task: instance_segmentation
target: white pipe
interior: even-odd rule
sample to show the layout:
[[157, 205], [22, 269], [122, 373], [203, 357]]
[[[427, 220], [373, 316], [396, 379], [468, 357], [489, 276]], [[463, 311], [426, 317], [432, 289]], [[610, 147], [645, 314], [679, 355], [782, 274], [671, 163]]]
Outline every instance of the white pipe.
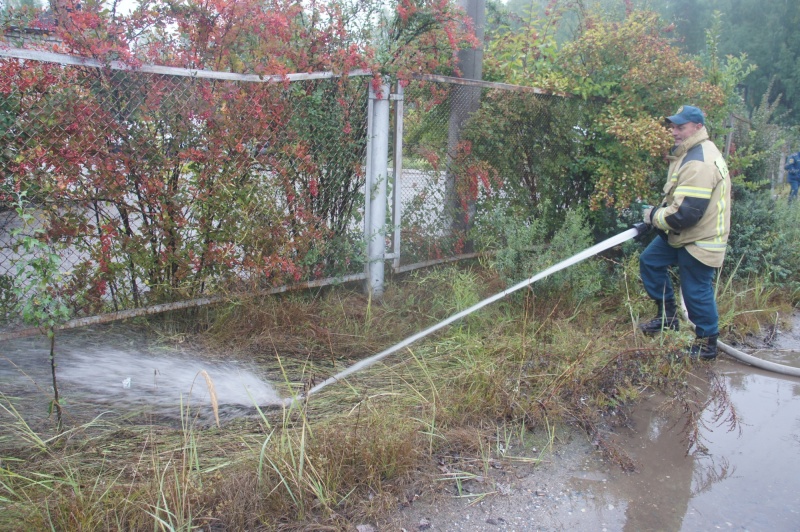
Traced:
[[[508, 295], [552, 274], [568, 267], [637, 236], [638, 231], [635, 227], [597, 244], [541, 272], [536, 275], [482, 301], [384, 350], [377, 354], [356, 363], [337, 374], [316, 385], [307, 392], [306, 397], [319, 391], [330, 384], [334, 383], [353, 373], [364, 369], [420, 339], [425, 337], [470, 314]], [[296, 398], [288, 398], [283, 403], [290, 406]]]
[[785, 375], [800, 377], [800, 368], [778, 364], [761, 359], [748, 354], [734, 348], [722, 342], [718, 341], [718, 347], [724, 352], [735, 359], [758, 368]]
[[371, 174], [367, 178], [367, 185], [366, 192], [369, 196], [369, 202], [368, 263], [367, 291], [373, 298], [381, 299], [384, 289], [384, 275], [386, 247], [385, 234], [387, 199], [388, 158], [389, 127], [390, 103], [389, 105], [390, 89], [389, 84], [383, 84], [381, 88], [381, 94], [377, 95], [370, 85], [370, 98], [373, 102], [372, 152], [371, 157]]

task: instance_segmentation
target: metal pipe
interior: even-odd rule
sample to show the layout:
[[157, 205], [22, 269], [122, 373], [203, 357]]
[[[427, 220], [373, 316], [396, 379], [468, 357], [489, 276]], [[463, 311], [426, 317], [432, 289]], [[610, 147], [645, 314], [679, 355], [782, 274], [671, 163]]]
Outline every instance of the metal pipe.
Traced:
[[85, 57], [28, 49], [11, 47], [7, 48], [3, 47], [0, 51], [0, 57], [8, 57], [20, 59], [54, 63], [72, 66], [84, 66], [98, 68], [109, 68], [113, 70], [141, 72], [186, 77], [265, 83], [274, 83], [336, 78], [340, 77], [371, 76], [373, 71], [362, 69], [354, 70], [344, 75], [335, 73], [330, 71], [303, 73], [270, 75], [252, 74], [245, 74], [197, 69], [189, 69], [148, 64], [133, 66], [121, 61], [113, 61], [107, 62]]
[[371, 167], [371, 172], [368, 176], [368, 187], [366, 191], [369, 198], [369, 232], [367, 236], [368, 240], [368, 266], [367, 291], [373, 298], [381, 299], [384, 289], [384, 276], [386, 245], [385, 234], [387, 199], [389, 125], [390, 106], [389, 102], [390, 88], [388, 84], [383, 84], [380, 89], [381, 93], [377, 95], [371, 86], [370, 97], [373, 104], [373, 111]]
[[401, 231], [402, 209], [400, 191], [403, 167], [403, 142], [404, 112], [404, 90], [402, 85], [399, 81], [397, 84], [397, 92], [393, 99], [395, 102], [394, 108], [395, 126], [394, 130], [393, 175], [393, 208], [392, 212], [393, 228], [393, 267], [396, 271], [400, 266], [401, 257], [400, 253], [401, 243]]
[[463, 254], [440, 259], [435, 259], [401, 266], [395, 269], [393, 273], [398, 274], [417, 269], [427, 267], [443, 264], [454, 262], [462, 260], [473, 259], [480, 257], [482, 253], [476, 252]]
[[[371, 82], [368, 85], [367, 116], [367, 127], [365, 173], [364, 194], [364, 206], [363, 235], [365, 243], [369, 243], [371, 239], [370, 231], [371, 227], [370, 215], [371, 211], [371, 194], [373, 167], [372, 159], [374, 138], [373, 139], [374, 123], [374, 89]], [[369, 263], [368, 259], [364, 266], [364, 271], [365, 279], [369, 279]], [[369, 281], [365, 281], [365, 290], [369, 291]]]
[[[281, 293], [357, 281], [366, 279], [366, 273], [360, 273], [337, 277], [331, 277], [275, 287], [270, 289], [253, 291], [246, 294], [226, 295], [217, 295], [189, 300], [166, 303], [114, 312], [98, 315], [72, 319], [64, 323], [58, 324], [52, 329], [59, 331], [107, 323], [173, 311], [222, 303], [235, 298], [245, 298], [274, 295]], [[42, 334], [46, 334], [46, 330], [36, 327], [30, 327], [0, 333], [0, 342], [10, 340], [24, 338]]]

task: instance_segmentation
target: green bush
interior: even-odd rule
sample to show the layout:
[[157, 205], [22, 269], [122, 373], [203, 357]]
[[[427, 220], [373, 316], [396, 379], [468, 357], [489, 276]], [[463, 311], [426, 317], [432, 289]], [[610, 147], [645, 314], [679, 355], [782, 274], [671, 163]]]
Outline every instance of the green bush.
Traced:
[[773, 199], [769, 192], [740, 192], [732, 207], [731, 232], [726, 260], [723, 272], [741, 279], [756, 277], [764, 277], [769, 283], [780, 284], [792, 290], [800, 289], [800, 249], [797, 244], [800, 239], [800, 204], [788, 204], [784, 198]]
[[[502, 211], [493, 212], [488, 223], [482, 226], [478, 238], [488, 247], [496, 246], [492, 266], [509, 285], [522, 281], [592, 246], [595, 242], [584, 211], [576, 209], [567, 212], [564, 224], [553, 232], [548, 230], [550, 222], [545, 214], [549, 207], [544, 203], [533, 215], [523, 222], [519, 218]], [[589, 260], [581, 262], [538, 281], [534, 286], [535, 293], [546, 296], [568, 297], [573, 300], [581, 300], [596, 294], [601, 290], [605, 274], [602, 262]]]
[[4, 323], [14, 317], [16, 313], [16, 308], [18, 304], [18, 298], [14, 291], [14, 281], [12, 275], [0, 274], [0, 323]]

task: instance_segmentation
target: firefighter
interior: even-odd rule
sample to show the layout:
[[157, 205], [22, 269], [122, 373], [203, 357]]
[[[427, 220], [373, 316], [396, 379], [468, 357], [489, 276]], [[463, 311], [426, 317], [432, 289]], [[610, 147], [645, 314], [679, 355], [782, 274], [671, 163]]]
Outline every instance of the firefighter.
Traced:
[[655, 302], [657, 309], [656, 317], [640, 325], [641, 330], [647, 334], [655, 334], [665, 329], [679, 329], [675, 294], [668, 270], [674, 266], [678, 266], [681, 288], [690, 321], [695, 324], [696, 338], [687, 354], [694, 359], [712, 360], [716, 358], [719, 319], [713, 287], [713, 281], [717, 270], [723, 264], [730, 227], [731, 197], [731, 184], [727, 166], [720, 152], [708, 136], [703, 112], [697, 107], [684, 105], [673, 115], [666, 118], [675, 144], [668, 155], [669, 165], [667, 181], [663, 188], [664, 198], [661, 204], [643, 211], [644, 222], [653, 226], [658, 234], [640, 256], [640, 271], [645, 290]]

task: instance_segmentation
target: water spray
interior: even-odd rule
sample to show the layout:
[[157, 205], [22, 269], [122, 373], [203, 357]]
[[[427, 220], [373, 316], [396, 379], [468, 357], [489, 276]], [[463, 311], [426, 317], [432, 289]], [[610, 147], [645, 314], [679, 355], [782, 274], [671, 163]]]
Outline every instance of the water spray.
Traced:
[[356, 363], [337, 374], [314, 386], [303, 395], [293, 398], [284, 399], [284, 405], [291, 405], [295, 401], [311, 395], [349, 375], [364, 369], [417, 341], [488, 305], [532, 284], [537, 281], [635, 237], [648, 229], [642, 224], [637, 224], [636, 226], [597, 244], [565, 260], [554, 265], [526, 280], [520, 282], [507, 289], [476, 304], [424, 330], [417, 333], [394, 345], [370, 357]]

